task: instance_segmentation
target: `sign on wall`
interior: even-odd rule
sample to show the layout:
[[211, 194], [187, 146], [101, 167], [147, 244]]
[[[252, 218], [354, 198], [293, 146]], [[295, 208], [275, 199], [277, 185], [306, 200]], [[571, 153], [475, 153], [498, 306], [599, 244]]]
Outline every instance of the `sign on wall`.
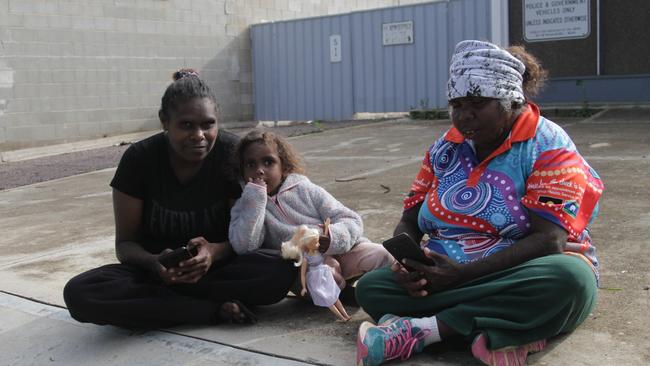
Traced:
[[590, 33], [590, 0], [523, 0], [523, 17], [524, 39], [528, 42], [544, 41], [587, 38]]
[[409, 44], [413, 43], [413, 21], [403, 21], [405, 22], [387, 23], [382, 24], [382, 37], [384, 46], [390, 45]]
[[329, 39], [330, 41], [330, 62], [341, 62], [342, 58], [341, 57], [341, 36], [337, 34], [333, 35], [330, 35]]

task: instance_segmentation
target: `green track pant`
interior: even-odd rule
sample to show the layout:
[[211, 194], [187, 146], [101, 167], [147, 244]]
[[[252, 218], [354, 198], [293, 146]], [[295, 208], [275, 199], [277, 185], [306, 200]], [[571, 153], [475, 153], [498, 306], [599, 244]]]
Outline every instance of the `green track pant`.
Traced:
[[393, 273], [385, 267], [366, 274], [359, 281], [356, 287], [357, 302], [375, 320], [387, 313], [403, 316], [421, 317], [435, 315], [439, 320], [465, 337], [470, 338], [481, 332], [488, 336], [490, 349], [496, 349], [508, 346], [518, 346], [573, 330], [585, 320], [596, 304], [597, 285], [593, 271], [582, 259], [570, 255], [558, 254], [534, 259], [509, 269], [488, 275], [464, 284], [460, 287], [420, 298], [413, 298], [393, 280]]

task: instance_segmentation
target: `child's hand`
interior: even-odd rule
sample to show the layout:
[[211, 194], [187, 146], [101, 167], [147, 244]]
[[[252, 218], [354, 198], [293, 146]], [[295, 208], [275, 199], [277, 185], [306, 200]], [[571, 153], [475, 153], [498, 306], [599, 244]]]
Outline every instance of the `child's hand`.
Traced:
[[329, 217], [325, 219], [323, 226], [323, 236], [329, 237], [329, 227], [331, 223], [331, 219]]
[[248, 180], [249, 183], [253, 183], [261, 186], [266, 187], [266, 183], [263, 179], [259, 177], [255, 178], [250, 177]]
[[329, 234], [329, 227], [331, 223], [331, 219], [329, 217], [324, 220], [323, 227], [323, 235], [319, 235], [319, 243], [320, 245], [318, 249], [320, 253], [326, 253], [329, 248], [331, 240], [330, 241]]
[[320, 253], [326, 253], [329, 248], [331, 241], [329, 237], [321, 235], [320, 237], [319, 235], [319, 242], [318, 249]]
[[307, 289], [303, 287], [304, 288], [302, 288], [300, 293], [302, 297], [305, 297], [307, 293]]

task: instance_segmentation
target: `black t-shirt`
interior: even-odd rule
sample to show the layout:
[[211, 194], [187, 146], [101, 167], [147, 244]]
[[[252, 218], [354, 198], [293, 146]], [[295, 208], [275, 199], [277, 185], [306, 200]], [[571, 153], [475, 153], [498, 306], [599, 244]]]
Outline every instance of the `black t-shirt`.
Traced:
[[235, 146], [239, 139], [237, 135], [220, 129], [215, 144], [196, 176], [184, 185], [179, 182], [173, 171], [168, 154], [169, 142], [164, 133], [157, 134], [134, 144], [125, 151], [110, 185], [121, 192], [136, 198], [143, 200], [143, 216], [138, 240], [145, 249], [156, 254], [166, 248], [175, 248], [185, 245], [192, 238], [203, 236], [210, 242], [219, 242], [228, 240], [228, 227], [230, 219], [230, 210], [229, 201], [239, 198], [241, 191], [233, 169], [233, 157]]

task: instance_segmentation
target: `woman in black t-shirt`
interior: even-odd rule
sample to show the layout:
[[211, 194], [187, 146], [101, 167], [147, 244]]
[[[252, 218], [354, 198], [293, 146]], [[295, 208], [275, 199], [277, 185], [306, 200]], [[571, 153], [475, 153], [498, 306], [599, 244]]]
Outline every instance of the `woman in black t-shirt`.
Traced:
[[[82, 322], [149, 328], [188, 323], [251, 322], [256, 318], [246, 306], [273, 303], [283, 299], [298, 273], [291, 263], [275, 256], [262, 253], [235, 256], [228, 242], [229, 209], [242, 192], [231, 167], [231, 157], [238, 139], [234, 134], [218, 129], [218, 115], [216, 99], [205, 82], [191, 68], [174, 73], [174, 80], [163, 96], [159, 115], [164, 131], [133, 145], [124, 153], [111, 184], [116, 227], [116, 255], [121, 264], [111, 264], [82, 273], [69, 281], [64, 290], [64, 298], [72, 317]], [[159, 261], [160, 256], [182, 246], [194, 249], [196, 256], [166, 268]]]

